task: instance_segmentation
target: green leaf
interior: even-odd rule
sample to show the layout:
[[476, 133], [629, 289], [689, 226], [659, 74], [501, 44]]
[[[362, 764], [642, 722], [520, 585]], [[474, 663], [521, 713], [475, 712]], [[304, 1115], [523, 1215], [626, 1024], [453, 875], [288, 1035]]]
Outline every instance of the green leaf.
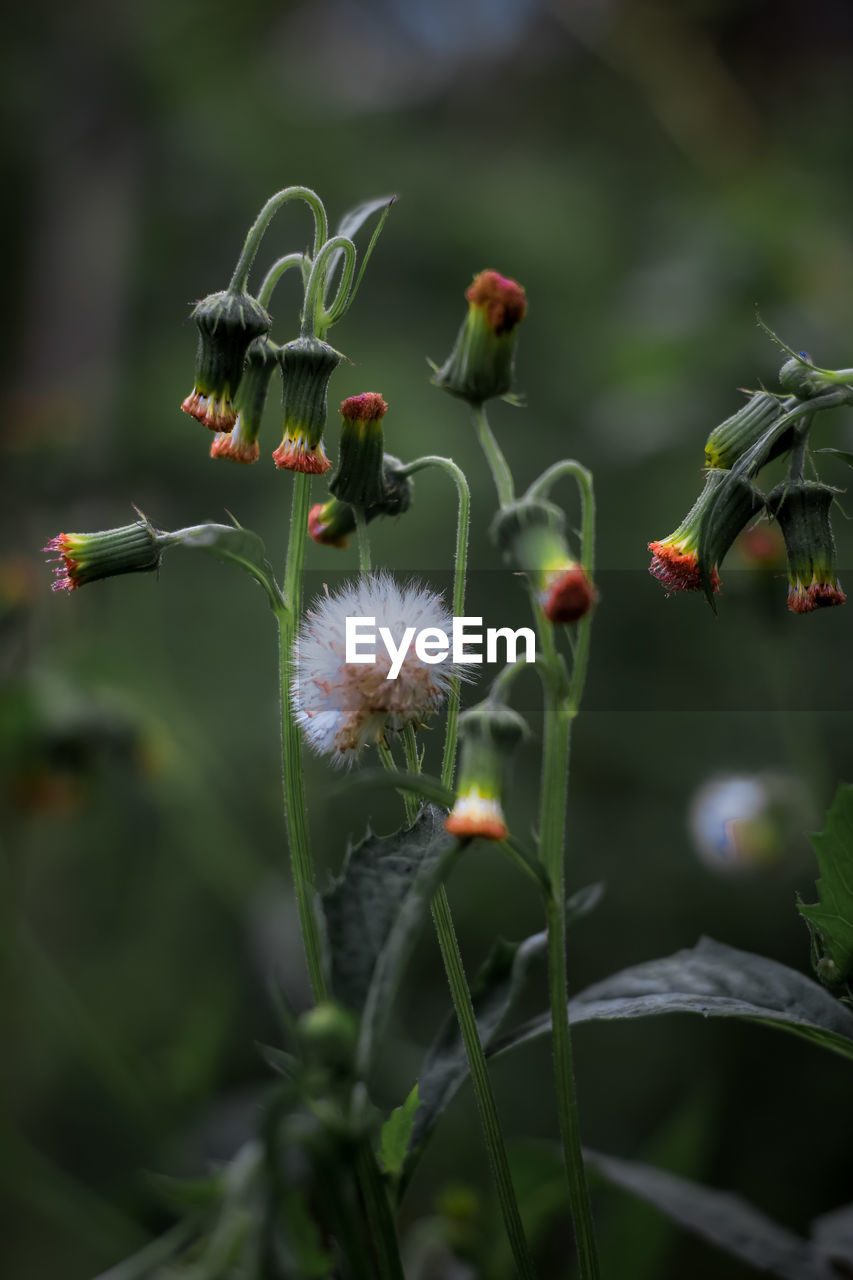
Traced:
[[815, 454], [821, 454], [834, 455], [842, 461], [846, 462], [848, 466], [853, 467], [853, 452], [838, 449], [829, 447], [818, 449], [811, 451]]
[[396, 1177], [401, 1173], [420, 1101], [417, 1082], [403, 1104], [393, 1110], [381, 1129], [379, 1155], [380, 1163], [387, 1174]]
[[220, 559], [237, 565], [252, 576], [266, 591], [273, 609], [281, 606], [282, 598], [274, 578], [273, 569], [266, 557], [264, 543], [257, 534], [236, 524], [232, 526], [213, 523], [209, 523], [178, 530], [164, 535], [164, 545], [205, 550]]
[[[548, 936], [543, 932], [530, 936], [519, 944], [497, 939], [472, 985], [471, 995], [480, 1038], [485, 1049], [492, 1044], [521, 989], [532, 961], [546, 950]], [[426, 1055], [419, 1074], [421, 1105], [415, 1118], [405, 1170], [405, 1179], [409, 1178], [437, 1121], [469, 1074], [468, 1060], [455, 1012], [451, 1011]]]
[[786, 1280], [831, 1280], [838, 1275], [825, 1261], [819, 1248], [766, 1216], [736, 1195], [704, 1186], [648, 1165], [585, 1151], [586, 1163], [609, 1181], [644, 1199], [680, 1225], [761, 1272]]
[[150, 1242], [141, 1250], [99, 1275], [95, 1280], [144, 1280], [160, 1272], [162, 1267], [177, 1255], [189, 1242], [195, 1232], [194, 1226], [189, 1222], [181, 1222], [164, 1234]]
[[816, 885], [820, 901], [815, 904], [798, 903], [798, 910], [819, 938], [821, 955], [832, 961], [840, 983], [849, 983], [853, 978], [853, 785], [843, 783], [837, 791], [822, 833], [812, 836], [812, 842], [819, 864], [821, 874]]
[[[629, 1019], [678, 1013], [742, 1019], [785, 1030], [853, 1060], [853, 1014], [812, 979], [771, 959], [732, 948], [705, 937], [695, 948], [625, 969], [580, 993], [568, 1004], [572, 1023]], [[496, 1055], [551, 1032], [550, 1013], [529, 1021], [491, 1046]]]
[[380, 1037], [412, 946], [427, 914], [432, 897], [447, 874], [460, 846], [444, 829], [444, 810], [427, 804], [412, 825], [384, 838], [369, 833], [357, 846], [348, 849], [342, 873], [322, 899], [331, 959], [331, 985], [334, 996], [363, 1017], [357, 1058], [363, 1073], [367, 1072], [374, 1047]]
[[344, 214], [335, 233], [351, 240], [364, 223], [375, 213], [394, 203], [398, 197], [394, 195], [384, 195], [384, 196], [363, 201]]

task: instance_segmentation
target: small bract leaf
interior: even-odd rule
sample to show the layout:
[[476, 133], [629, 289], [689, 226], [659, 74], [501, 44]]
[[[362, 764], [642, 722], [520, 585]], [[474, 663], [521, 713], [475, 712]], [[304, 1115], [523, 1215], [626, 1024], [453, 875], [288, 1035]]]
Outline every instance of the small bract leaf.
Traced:
[[212, 523], [181, 529], [165, 535], [165, 545], [205, 550], [222, 560], [237, 564], [264, 587], [274, 608], [281, 603], [281, 597], [274, 579], [272, 566], [266, 558], [264, 543], [257, 534], [245, 528]]
[[396, 1177], [402, 1170], [419, 1103], [419, 1090], [417, 1082], [403, 1104], [393, 1110], [381, 1129], [379, 1155], [380, 1163], [387, 1174]]

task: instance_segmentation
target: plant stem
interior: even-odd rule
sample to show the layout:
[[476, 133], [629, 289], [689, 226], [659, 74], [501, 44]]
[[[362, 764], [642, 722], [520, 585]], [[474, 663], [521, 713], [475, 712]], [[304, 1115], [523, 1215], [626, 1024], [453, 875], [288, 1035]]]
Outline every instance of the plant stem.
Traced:
[[[555, 646], [553, 627], [537, 607], [537, 624], [543, 656], [538, 668], [543, 681], [545, 706], [544, 741], [539, 820], [540, 854], [551, 888], [546, 901], [549, 984], [558, 1111], [580, 1270], [581, 1280], [597, 1280], [600, 1274], [594, 1225], [580, 1139], [568, 1005], [566, 950], [564, 835], [566, 818], [571, 726], [579, 708], [588, 662], [592, 612], [579, 621], [570, 681]], [[575, 462], [566, 462], [548, 470], [532, 489], [543, 493], [561, 474], [572, 473], [580, 486], [582, 502], [582, 565], [591, 576], [594, 566], [595, 507], [590, 473]]]
[[360, 507], [355, 507], [356, 532], [359, 562], [359, 572], [363, 577], [368, 575], [371, 570], [371, 551], [368, 531], [364, 512]]
[[313, 335], [323, 339], [331, 321], [329, 315], [323, 313], [323, 301], [326, 285], [326, 275], [333, 255], [343, 251], [345, 259], [341, 282], [333, 306], [337, 306], [342, 290], [349, 291], [355, 267], [355, 247], [347, 237], [336, 236], [326, 241], [314, 259], [305, 292], [301, 331], [303, 337]]
[[321, 200], [311, 189], [295, 186], [278, 192], [266, 202], [249, 231], [229, 285], [229, 292], [236, 293], [245, 291], [250, 270], [264, 234], [274, 214], [287, 202], [294, 199], [303, 199], [313, 211], [315, 228], [313, 256], [317, 254], [326, 239], [328, 230], [325, 210]]
[[327, 998], [327, 988], [317, 921], [314, 912], [315, 892], [310, 852], [299, 732], [294, 718], [291, 691], [293, 672], [293, 645], [297, 622], [301, 612], [301, 594], [311, 476], [294, 472], [290, 533], [283, 587], [283, 604], [275, 610], [280, 636], [280, 683], [282, 726], [282, 759], [285, 805], [285, 816], [297, 904], [312, 990], [317, 1003]]
[[[404, 748], [407, 767], [409, 772], [414, 775], [419, 775], [421, 771], [421, 761], [418, 750], [414, 727], [409, 723], [405, 726], [404, 735]], [[419, 803], [416, 797], [406, 790], [404, 796], [407, 818], [410, 825], [414, 823], [418, 813]]]
[[[457, 528], [454, 567], [453, 600], [453, 616], [463, 616], [467, 576], [467, 564], [470, 518], [470, 490], [464, 471], [451, 459], [434, 456], [424, 456], [402, 468], [401, 475], [407, 476], [429, 466], [434, 466], [445, 470], [456, 483], [458, 497]], [[451, 789], [455, 764], [461, 680], [454, 676], [450, 685], [441, 776], [441, 782]]]
[[480, 405], [473, 407], [473, 418], [477, 434], [491, 471], [501, 507], [511, 504], [514, 500], [514, 483], [510, 469], [502, 451], [496, 440], [488, 422], [484, 406]]
[[535, 1272], [516, 1197], [488, 1070], [477, 1026], [475, 1014], [445, 890], [443, 885], [435, 895], [431, 908], [436, 931], [459, 1025], [468, 1059], [482, 1127], [505, 1227], [512, 1251], [518, 1276], [525, 1280], [534, 1280]]
[[262, 306], [267, 307], [270, 301], [275, 288], [282, 277], [289, 269], [298, 266], [303, 267], [307, 260], [303, 253], [292, 253], [278, 259], [270, 268], [265, 276], [258, 294], [258, 301]]
[[377, 1165], [375, 1156], [367, 1139], [361, 1139], [356, 1156], [356, 1174], [363, 1201], [363, 1206], [377, 1256], [379, 1280], [405, 1280], [394, 1221], [386, 1189]]

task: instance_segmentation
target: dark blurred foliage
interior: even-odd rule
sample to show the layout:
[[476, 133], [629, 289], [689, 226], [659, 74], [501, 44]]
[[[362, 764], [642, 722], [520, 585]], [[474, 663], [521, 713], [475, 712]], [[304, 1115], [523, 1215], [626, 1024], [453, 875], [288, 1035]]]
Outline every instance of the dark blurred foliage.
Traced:
[[[276, 973], [298, 1006], [308, 1000], [280, 820], [275, 633], [261, 593], [233, 570], [177, 551], [155, 577], [100, 583], [70, 597], [54, 596], [38, 550], [54, 533], [127, 523], [133, 502], [163, 528], [236, 514], [281, 563], [291, 484], [268, 461], [279, 431], [271, 405], [261, 464], [245, 469], [208, 461], [209, 435], [177, 408], [191, 386], [195, 336], [186, 318], [193, 300], [225, 285], [248, 225], [267, 194], [292, 182], [315, 187], [335, 219], [363, 197], [400, 193], [354, 309], [333, 336], [352, 361], [335, 374], [331, 400], [371, 388], [387, 397], [386, 446], [400, 456], [451, 453], [470, 475], [474, 506], [471, 611], [521, 626], [527, 607], [515, 579], [499, 573], [485, 532], [495, 501], [463, 407], [429, 386], [424, 358], [444, 359], [465, 309], [462, 294], [474, 271], [493, 266], [525, 283], [531, 311], [520, 332], [518, 380], [528, 407], [496, 406], [491, 419], [522, 484], [566, 453], [594, 468], [600, 505], [599, 595], [588, 696], [572, 747], [570, 884], [607, 880], [607, 898], [570, 940], [574, 989], [618, 967], [692, 944], [701, 932], [807, 969], [808, 937], [793, 908], [795, 888], [812, 897], [815, 864], [802, 831], [768, 871], [718, 876], [696, 858], [685, 823], [691, 794], [712, 774], [783, 769], [806, 781], [819, 815], [840, 778], [852, 778], [849, 608], [796, 619], [786, 613], [784, 575], [729, 568], [717, 619], [699, 598], [667, 599], [647, 574], [647, 540], [670, 533], [696, 496], [706, 432], [741, 403], [737, 387], [773, 386], [781, 356], [754, 323], [754, 306], [787, 340], [830, 368], [851, 364], [853, 10], [829, 0], [803, 5], [752, 0], [435, 0], [110, 4], [33, 2], [7, 16], [1, 53], [4, 294], [2, 628], [2, 891], [0, 1217], [5, 1276], [87, 1278], [171, 1221], [147, 1173], [191, 1174], [230, 1154], [255, 1125], [267, 1078], [254, 1042], [280, 1038], [266, 984]], [[585, 1139], [603, 1150], [660, 1163], [744, 1195], [795, 1229], [851, 1196], [848, 1067], [815, 1048], [759, 1028], [677, 1019], [580, 1029], [576, 1047]], [[650, 1277], [737, 1277], [746, 1272], [604, 1189], [596, 1200], [609, 1276], [622, 1276], [644, 1250]], [[514, 938], [540, 927], [536, 901], [490, 848], [467, 855], [449, 887], [467, 959], [475, 966], [497, 931]], [[453, 545], [453, 507], [445, 478], [423, 474], [407, 517], [374, 529], [375, 560], [420, 575], [447, 568]], [[447, 1002], [436, 948], [426, 937], [410, 973], [378, 1102], [400, 1103]], [[471, 1095], [464, 1091], [432, 1145], [405, 1204], [404, 1225], [432, 1212], [447, 1183], [489, 1187]], [[329, 801], [330, 769], [312, 758], [307, 777], [321, 877], [338, 868], [346, 835], [399, 820], [397, 799], [357, 792]], [[547, 1045], [495, 1064], [496, 1087], [512, 1136], [555, 1134]], [[536, 738], [520, 756], [509, 813], [523, 835], [535, 821]], [[306, 213], [290, 208], [272, 225], [265, 258], [308, 242]], [[310, 591], [354, 563], [351, 553], [310, 548]], [[819, 422], [820, 443], [852, 448], [852, 417], [838, 412]], [[836, 518], [842, 583], [853, 588], [850, 527]], [[517, 702], [538, 732], [537, 683], [523, 675]], [[554, 1228], [552, 1275], [568, 1275], [566, 1227]], [[283, 339], [297, 309], [292, 282], [275, 301]], [[844, 487], [847, 469], [830, 460], [825, 478]], [[529, 1008], [545, 1004], [541, 977]]]

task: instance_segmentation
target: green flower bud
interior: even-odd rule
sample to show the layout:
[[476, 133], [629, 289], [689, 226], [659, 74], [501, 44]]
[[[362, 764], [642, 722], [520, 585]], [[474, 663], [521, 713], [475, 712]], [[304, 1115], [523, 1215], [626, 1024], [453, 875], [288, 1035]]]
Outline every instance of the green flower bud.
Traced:
[[508, 706], [494, 699], [488, 698], [460, 715], [458, 724], [461, 746], [460, 774], [455, 803], [445, 823], [446, 831], [461, 839], [478, 837], [493, 840], [504, 840], [508, 833], [501, 803], [506, 772], [515, 748], [528, 731], [525, 721]]
[[803, 400], [811, 399], [833, 389], [837, 385], [836, 380], [824, 376], [824, 371], [818, 369], [812, 365], [810, 356], [803, 351], [799, 357], [792, 357], [784, 363], [780, 370], [779, 383], [786, 392]]
[[248, 348], [243, 376], [235, 401], [237, 417], [231, 433], [219, 433], [211, 445], [210, 454], [211, 458], [226, 458], [242, 464], [251, 464], [259, 458], [258, 438], [270, 380], [274, 369], [278, 367], [278, 346], [266, 337], [262, 336], [254, 340]]
[[350, 1012], [338, 1004], [326, 1000], [301, 1015], [298, 1022], [298, 1035], [306, 1058], [310, 1063], [346, 1073], [354, 1063], [358, 1037], [357, 1021]]
[[[730, 469], [765, 433], [782, 412], [782, 407], [778, 398], [765, 392], [754, 393], [745, 406], [718, 426], [710, 433], [705, 446], [705, 464], [707, 468], [720, 469]], [[767, 461], [784, 453], [791, 447], [793, 427], [776, 442]]]
[[211, 295], [199, 302], [192, 313], [199, 330], [199, 339], [194, 390], [182, 403], [182, 409], [213, 431], [229, 432], [237, 419], [233, 401], [242, 377], [244, 361], [249, 346], [255, 338], [267, 333], [271, 325], [271, 318], [262, 306], [248, 294], [227, 291]]
[[590, 610], [596, 599], [595, 589], [578, 561], [572, 557], [565, 535], [565, 519], [561, 510], [548, 501], [524, 499], [500, 509], [489, 532], [509, 565], [525, 572], [532, 589], [547, 618], [554, 624], [570, 624], [578, 621]]
[[778, 522], [784, 536], [788, 558], [788, 609], [797, 614], [810, 612], [820, 608], [843, 604], [847, 598], [836, 577], [836, 549], [830, 521], [830, 508], [837, 490], [817, 482], [789, 480], [777, 486], [767, 497], [767, 509]]
[[50, 540], [43, 550], [57, 552], [56, 581], [51, 585], [54, 591], [72, 591], [92, 581], [133, 572], [150, 572], [158, 569], [161, 558], [161, 535], [146, 519], [142, 518], [137, 522], [120, 528], [92, 533], [63, 533]]
[[382, 420], [388, 407], [382, 396], [376, 393], [365, 393], [344, 399], [340, 407], [343, 420], [338, 467], [329, 484], [330, 491], [340, 500], [364, 511], [384, 501], [386, 489], [383, 471], [383, 431]]
[[478, 274], [466, 292], [469, 309], [449, 357], [432, 379], [434, 384], [476, 406], [491, 398], [503, 396], [509, 392], [512, 381], [516, 328], [526, 314], [527, 306], [524, 288], [493, 270], [487, 270]]
[[762, 500], [750, 482], [741, 477], [732, 480], [727, 471], [714, 469], [707, 472], [704, 487], [696, 502], [678, 528], [667, 538], [647, 544], [653, 555], [649, 572], [662, 583], [667, 592], [701, 590], [702, 583], [698, 560], [699, 543], [710, 520], [711, 538], [709, 553], [711, 567], [710, 581], [713, 592], [718, 592], [720, 587], [718, 567], [737, 536], [753, 516], [761, 509]]
[[321, 475], [332, 467], [323, 449], [322, 438], [326, 423], [328, 386], [331, 375], [343, 357], [328, 344], [316, 338], [298, 338], [280, 349], [279, 356], [282, 371], [284, 420], [282, 442], [273, 454], [276, 468]]
[[[314, 506], [309, 513], [308, 533], [317, 544], [342, 548], [347, 548], [349, 536], [356, 530], [355, 507], [332, 496], [328, 502]], [[380, 516], [397, 516], [405, 513], [410, 507], [414, 485], [411, 478], [400, 474], [403, 469], [403, 463], [391, 455], [385, 454], [383, 460], [384, 496], [381, 502], [365, 510], [364, 515], [367, 523]]]

